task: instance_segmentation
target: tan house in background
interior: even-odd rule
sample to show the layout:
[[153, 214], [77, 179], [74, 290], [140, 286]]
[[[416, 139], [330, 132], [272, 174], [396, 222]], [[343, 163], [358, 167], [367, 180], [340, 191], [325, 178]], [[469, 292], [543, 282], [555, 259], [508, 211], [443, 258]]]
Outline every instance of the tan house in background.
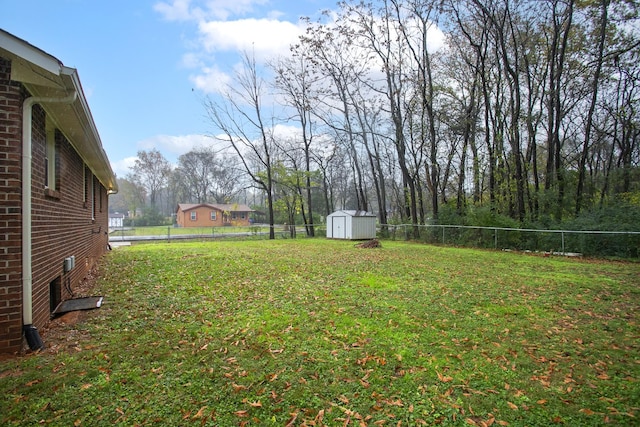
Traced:
[[204, 203], [200, 204], [178, 204], [176, 219], [178, 227], [202, 227], [225, 226], [248, 226], [251, 224], [250, 219], [250, 213], [254, 211], [247, 206], [242, 204], [217, 204]]

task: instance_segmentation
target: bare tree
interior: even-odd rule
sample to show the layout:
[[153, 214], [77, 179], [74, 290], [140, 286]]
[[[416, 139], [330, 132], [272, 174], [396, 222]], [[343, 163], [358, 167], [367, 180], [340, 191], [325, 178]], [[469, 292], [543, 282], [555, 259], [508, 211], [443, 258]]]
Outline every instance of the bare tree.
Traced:
[[216, 161], [216, 166], [212, 171], [212, 181], [209, 190], [209, 198], [218, 203], [228, 203], [239, 195], [239, 194], [246, 187], [246, 183], [243, 179], [243, 173], [238, 167], [237, 160], [232, 156], [224, 155]]
[[318, 74], [323, 75], [324, 79], [317, 83], [321, 86], [317, 106], [312, 113], [330, 129], [328, 133], [335, 135], [334, 141], [344, 147], [347, 161], [354, 174], [352, 181], [354, 187], [355, 201], [355, 208], [359, 210], [368, 210], [368, 196], [365, 183], [365, 175], [357, 146], [359, 131], [353, 109], [360, 105], [352, 99], [353, 94], [360, 82], [360, 78], [367, 68], [367, 58], [354, 48], [352, 35], [347, 25], [341, 25], [337, 29], [320, 26], [309, 27], [306, 36], [301, 38], [301, 45], [308, 49], [307, 54]]
[[148, 151], [139, 151], [132, 170], [133, 174], [128, 176], [128, 178], [145, 189], [148, 195], [151, 206], [155, 208], [161, 190], [166, 187], [172, 170], [171, 165], [167, 159], [156, 149]]
[[318, 147], [311, 153], [315, 162], [319, 169], [322, 183], [322, 189], [324, 204], [324, 213], [327, 215], [333, 212], [335, 207], [333, 195], [333, 186], [332, 182], [334, 165], [338, 164], [339, 160], [337, 154], [337, 145], [330, 143], [325, 143]]
[[215, 101], [209, 97], [205, 102], [205, 108], [213, 126], [221, 133], [215, 133], [214, 138], [228, 145], [237, 155], [244, 169], [256, 186], [265, 192], [267, 199], [267, 204], [270, 229], [269, 239], [275, 239], [274, 221], [272, 163], [272, 153], [274, 149], [273, 128], [265, 120], [263, 108], [263, 99], [266, 94], [266, 83], [259, 74], [254, 54], [244, 53], [242, 60], [242, 67], [235, 75], [234, 81], [223, 93], [219, 102]]
[[[548, 191], [556, 185], [558, 190], [556, 215], [556, 219], [560, 220], [562, 216], [562, 208], [564, 196], [564, 177], [562, 161], [562, 140], [560, 135], [562, 120], [568, 112], [563, 102], [561, 87], [564, 83], [567, 72], [566, 67], [569, 38], [573, 26], [574, 10], [574, 0], [549, 0], [551, 11], [551, 30], [548, 39], [547, 55], [548, 81], [546, 98], [547, 114], [547, 135], [546, 150], [547, 148], [545, 190]], [[545, 212], [549, 211], [548, 202], [544, 207]]]
[[214, 201], [218, 203], [228, 203], [238, 191], [239, 186], [238, 182], [239, 178], [232, 159], [222, 157], [211, 147], [201, 147], [188, 152], [180, 156], [178, 160], [178, 166], [174, 173], [177, 187], [181, 193], [182, 200], [197, 203], [204, 203], [210, 201]]
[[433, 65], [433, 59], [428, 46], [428, 35], [431, 28], [437, 21], [437, 13], [436, 4], [417, 0], [404, 1], [400, 0], [390, 0], [392, 12], [397, 22], [398, 31], [404, 45], [409, 53], [412, 69], [409, 73], [415, 73], [415, 85], [417, 92], [420, 118], [419, 125], [419, 134], [420, 147], [427, 149], [429, 162], [427, 179], [431, 192], [431, 203], [433, 219], [438, 219], [438, 194], [440, 187], [440, 178], [438, 148], [438, 139], [436, 135], [436, 113], [434, 108], [436, 94], [434, 86]]
[[589, 152], [594, 124], [594, 117], [596, 106], [598, 99], [598, 92], [600, 84], [600, 80], [602, 72], [607, 28], [608, 22], [609, 5], [611, 0], [600, 0], [600, 7], [601, 11], [598, 34], [598, 45], [595, 61], [595, 68], [592, 79], [591, 86], [591, 98], [587, 115], [582, 150], [578, 166], [578, 179], [576, 191], [576, 195], [575, 212], [576, 216], [581, 212], [585, 179], [587, 158]]
[[211, 148], [200, 148], [181, 155], [178, 159], [178, 166], [175, 172], [180, 178], [187, 192], [188, 201], [192, 203], [205, 203], [212, 183], [212, 176], [215, 165], [215, 151]]
[[315, 99], [312, 89], [316, 77], [313, 72], [313, 68], [304, 44], [298, 44], [292, 48], [292, 56], [288, 58], [281, 58], [271, 66], [276, 73], [275, 82], [277, 88], [282, 92], [286, 104], [294, 109], [294, 118], [301, 129], [301, 146], [304, 158], [304, 176], [306, 199], [306, 211], [302, 211], [307, 236], [313, 237], [315, 234], [313, 213], [314, 215], [311, 176], [312, 147], [317, 126], [317, 118], [313, 113]]

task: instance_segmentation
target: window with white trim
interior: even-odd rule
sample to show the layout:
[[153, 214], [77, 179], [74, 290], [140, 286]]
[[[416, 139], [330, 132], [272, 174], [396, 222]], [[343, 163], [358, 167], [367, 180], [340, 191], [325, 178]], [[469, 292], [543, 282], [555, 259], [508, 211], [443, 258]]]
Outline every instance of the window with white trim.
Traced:
[[91, 208], [91, 215], [92, 221], [95, 221], [96, 215], [96, 202], [95, 197], [96, 199], [95, 188], [95, 180], [93, 175], [91, 175], [90, 186]]
[[83, 167], [83, 183], [84, 187], [83, 192], [83, 201], [85, 204], [85, 208], [86, 206], [86, 202], [88, 201], [89, 189], [89, 176], [91, 175], [86, 164]]
[[211, 211], [210, 214], [211, 221], [216, 221], [217, 218], [216, 211]]
[[45, 188], [52, 190], [57, 190], [56, 175], [57, 175], [56, 158], [57, 153], [56, 151], [55, 128], [53, 124], [50, 120], [46, 120], [45, 127], [46, 138], [45, 157]]
[[196, 211], [192, 211], [190, 214], [190, 217], [191, 221], [196, 221], [197, 219], [197, 213]]

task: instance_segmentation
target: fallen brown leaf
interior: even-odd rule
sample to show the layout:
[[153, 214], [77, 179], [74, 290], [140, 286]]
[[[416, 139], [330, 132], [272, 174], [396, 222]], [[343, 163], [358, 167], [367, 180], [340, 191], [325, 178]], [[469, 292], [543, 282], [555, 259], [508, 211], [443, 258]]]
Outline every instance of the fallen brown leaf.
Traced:
[[237, 385], [239, 384], [232, 383], [232, 386], [234, 390], [234, 392], [238, 392], [239, 391], [244, 390], [248, 387], [241, 385]]
[[208, 406], [202, 406], [197, 413], [192, 417], [193, 419], [200, 418], [203, 416], [204, 412], [207, 407]]
[[294, 426], [294, 424], [297, 418], [298, 414], [298, 412], [290, 413], [291, 417], [285, 426], [286, 427], [290, 427]]
[[449, 376], [443, 375], [439, 372], [437, 372], [438, 379], [443, 382], [450, 382], [454, 379], [453, 378]]

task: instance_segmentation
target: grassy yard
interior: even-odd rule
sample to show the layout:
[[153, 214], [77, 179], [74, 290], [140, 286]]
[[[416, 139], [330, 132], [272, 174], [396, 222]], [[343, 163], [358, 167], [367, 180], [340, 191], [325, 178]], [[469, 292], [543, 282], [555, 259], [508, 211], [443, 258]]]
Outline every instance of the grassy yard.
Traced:
[[47, 343], [51, 347], [43, 353], [0, 362], [0, 424], [120, 425], [303, 426], [358, 426], [477, 425], [545, 426], [640, 425], [640, 264], [568, 259], [383, 241], [380, 249], [357, 249], [352, 242], [306, 239], [267, 241], [145, 244], [114, 250], [104, 260], [94, 293], [105, 295], [105, 306], [86, 315], [85, 321], [65, 328], [66, 339]]
[[163, 226], [154, 226], [134, 227], [116, 228], [111, 230], [110, 234], [115, 237], [122, 236], [168, 236], [185, 235], [212, 236], [239, 233], [268, 233], [269, 229], [268, 225], [259, 224], [261, 225], [243, 226], [201, 227], [185, 227]]

